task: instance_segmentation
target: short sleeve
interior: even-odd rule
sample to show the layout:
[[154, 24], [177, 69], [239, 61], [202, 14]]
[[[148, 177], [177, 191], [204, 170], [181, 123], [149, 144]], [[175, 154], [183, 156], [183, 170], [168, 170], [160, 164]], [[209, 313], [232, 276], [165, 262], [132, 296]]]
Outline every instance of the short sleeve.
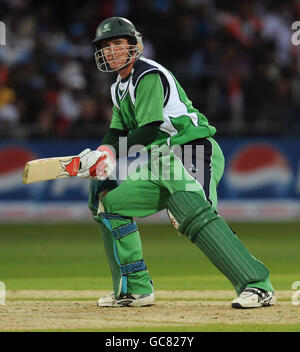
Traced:
[[140, 81], [136, 89], [135, 112], [135, 117], [139, 127], [154, 122], [164, 121], [163, 113], [164, 99], [164, 92], [162, 82], [159, 73], [149, 73], [144, 76]]
[[113, 113], [111, 122], [110, 127], [111, 128], [122, 130], [123, 130], [127, 129], [125, 128], [123, 120], [121, 114], [121, 112], [114, 104], [113, 109]]

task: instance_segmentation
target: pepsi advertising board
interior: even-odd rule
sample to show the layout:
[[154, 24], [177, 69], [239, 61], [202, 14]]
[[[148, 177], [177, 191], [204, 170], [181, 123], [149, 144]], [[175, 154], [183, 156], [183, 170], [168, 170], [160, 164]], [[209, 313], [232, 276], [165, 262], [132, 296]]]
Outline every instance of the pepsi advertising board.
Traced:
[[[271, 215], [271, 219], [281, 217], [294, 218], [300, 218], [300, 139], [226, 139], [218, 140], [223, 151], [226, 163], [223, 177], [218, 186], [219, 211], [223, 216], [237, 220], [242, 219], [256, 219], [266, 214], [265, 218]], [[89, 141], [80, 140], [78, 141], [32, 142], [5, 142], [0, 144], [0, 221], [7, 221], [16, 219], [37, 221], [41, 219], [82, 220], [91, 219], [87, 205], [89, 185], [89, 180], [76, 177], [24, 185], [22, 181], [22, 174], [26, 162], [34, 159], [59, 156], [76, 155], [86, 148], [96, 149], [99, 144], [99, 140]], [[159, 222], [165, 217], [159, 216]]]
[[300, 199], [300, 157], [299, 153], [300, 147], [300, 140], [257, 140], [228, 140], [220, 142], [225, 157], [226, 163], [224, 175], [219, 185], [218, 193], [220, 199], [243, 199], [247, 200], [252, 199]]

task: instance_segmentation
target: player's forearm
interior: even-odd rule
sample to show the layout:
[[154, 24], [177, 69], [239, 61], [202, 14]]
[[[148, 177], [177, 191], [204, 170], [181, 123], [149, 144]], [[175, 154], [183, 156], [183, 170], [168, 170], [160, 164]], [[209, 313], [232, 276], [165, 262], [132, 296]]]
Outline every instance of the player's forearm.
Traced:
[[116, 154], [116, 159], [127, 155], [128, 151], [133, 145], [137, 145], [146, 146], [153, 142], [156, 138], [158, 133], [161, 122], [154, 122], [143, 126], [137, 129], [127, 137], [127, 141], [120, 144], [120, 140], [119, 137], [123, 137], [127, 135], [121, 130], [114, 129], [110, 129], [108, 133], [105, 136], [102, 141], [102, 145], [110, 145], [115, 148]]
[[109, 130], [103, 138], [101, 144], [104, 145], [112, 145], [112, 146], [119, 142], [119, 137], [127, 136], [127, 131], [120, 130], [112, 128], [109, 129]]

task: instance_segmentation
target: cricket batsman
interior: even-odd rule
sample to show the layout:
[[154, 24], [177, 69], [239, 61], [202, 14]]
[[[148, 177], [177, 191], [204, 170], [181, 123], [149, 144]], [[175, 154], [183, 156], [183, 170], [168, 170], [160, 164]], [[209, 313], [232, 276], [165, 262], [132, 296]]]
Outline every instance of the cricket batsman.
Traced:
[[[166, 208], [171, 221], [179, 233], [183, 234], [203, 252], [207, 257], [231, 282], [237, 294], [231, 305], [235, 308], [253, 308], [274, 305], [276, 301], [268, 270], [264, 264], [251, 255], [222, 217], [217, 213], [217, 187], [224, 170], [224, 157], [220, 147], [213, 137], [216, 132], [216, 128], [210, 125], [206, 117], [195, 108], [174, 76], [164, 67], [158, 63], [142, 56], [143, 48], [142, 36], [128, 19], [118, 17], [113, 17], [105, 20], [98, 26], [93, 44], [95, 48], [95, 58], [98, 69], [102, 72], [117, 72], [118, 76], [111, 88], [113, 111], [110, 127], [97, 150], [86, 152], [78, 176], [91, 178], [89, 206], [98, 225], [103, 239], [113, 281], [113, 293], [98, 300], [98, 307], [147, 306], [152, 305], [155, 301], [152, 281], [143, 258], [142, 246], [138, 227], [133, 218], [145, 217]], [[140, 165], [120, 184], [109, 177], [115, 169], [117, 160], [126, 155], [132, 146], [140, 146], [140, 151], [150, 156], [144, 165]], [[155, 146], [167, 152], [151, 153]], [[166, 167], [169, 171], [169, 177], [164, 177]], [[178, 146], [184, 153], [178, 154]], [[140, 177], [141, 173], [151, 177]]]

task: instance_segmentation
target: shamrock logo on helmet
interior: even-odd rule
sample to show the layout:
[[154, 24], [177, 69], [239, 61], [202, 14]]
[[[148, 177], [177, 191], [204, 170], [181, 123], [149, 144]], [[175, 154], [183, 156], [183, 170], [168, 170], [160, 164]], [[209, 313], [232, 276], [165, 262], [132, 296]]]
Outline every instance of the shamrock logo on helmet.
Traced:
[[102, 32], [106, 32], [111, 31], [111, 23], [105, 23], [102, 28]]

